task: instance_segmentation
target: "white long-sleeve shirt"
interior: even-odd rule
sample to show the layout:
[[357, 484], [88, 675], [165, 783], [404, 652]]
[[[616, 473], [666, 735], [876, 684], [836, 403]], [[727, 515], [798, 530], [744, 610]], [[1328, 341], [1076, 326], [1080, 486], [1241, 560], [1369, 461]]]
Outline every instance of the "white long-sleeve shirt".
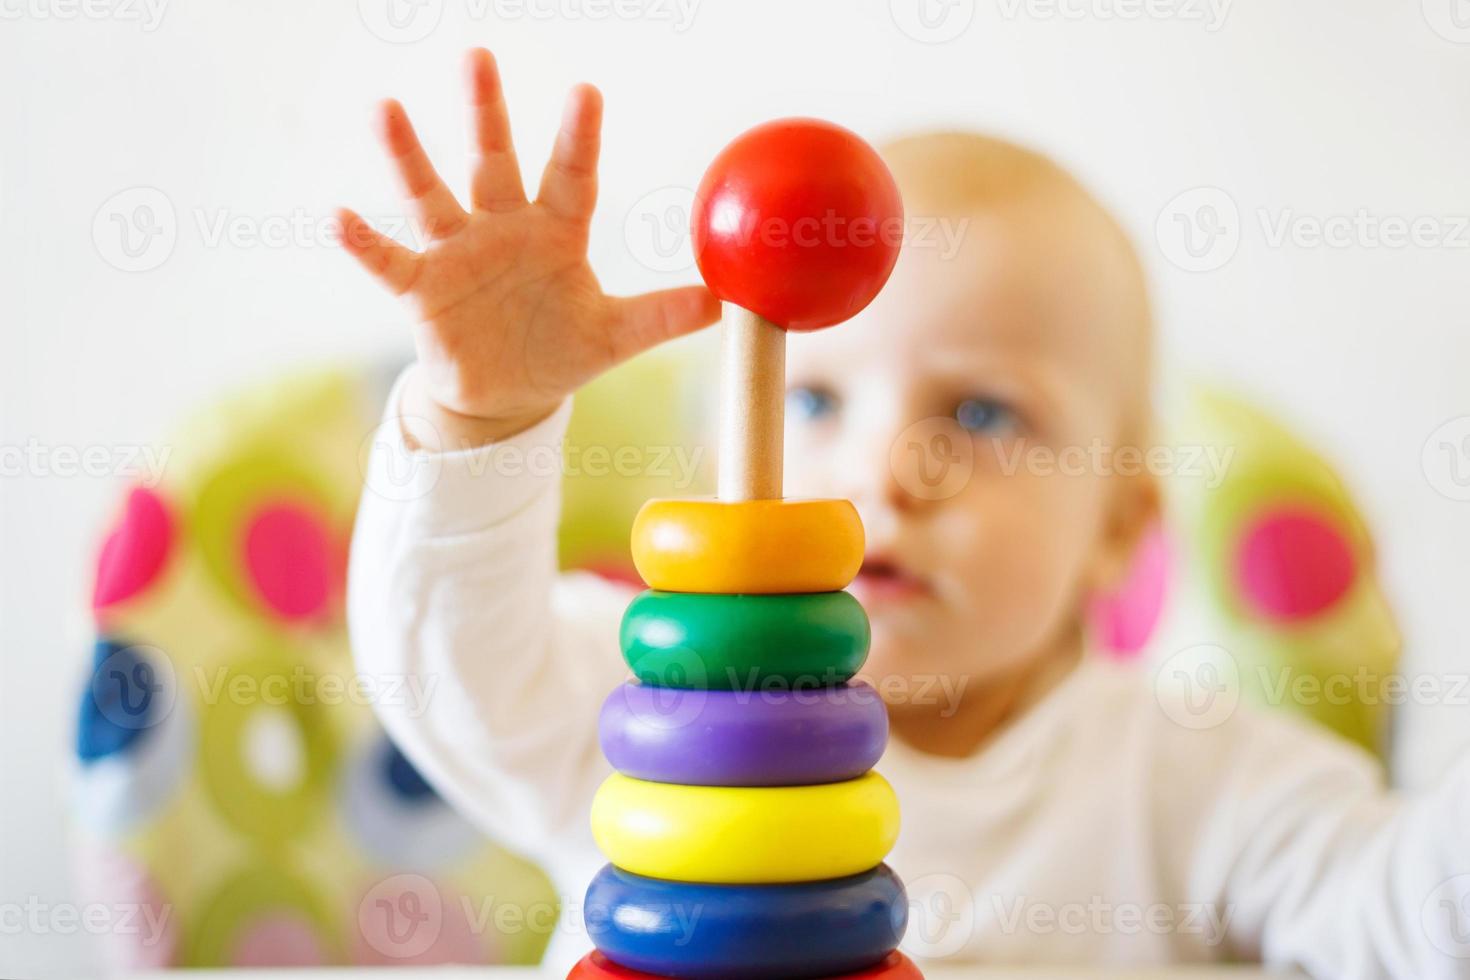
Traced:
[[[910, 890], [911, 920], [905, 948], [923, 963], [1158, 964], [1259, 959], [1326, 977], [1470, 977], [1470, 768], [1462, 763], [1435, 792], [1411, 799], [1386, 791], [1378, 764], [1350, 744], [1298, 721], [1236, 704], [1227, 688], [1204, 702], [1143, 670], [1089, 660], [975, 755], [959, 760], [926, 756], [893, 739], [878, 767], [899, 793], [904, 828], [889, 861]], [[387, 731], [433, 785], [493, 838], [542, 865], [567, 906], [547, 956], [548, 969], [561, 971], [590, 947], [579, 918], [583, 889], [601, 863], [587, 823], [590, 800], [609, 770], [595, 732], [601, 701], [627, 674], [617, 647], [618, 622], [632, 592], [585, 574], [558, 575], [554, 549], [559, 507], [559, 449], [570, 407], [504, 443], [466, 452], [423, 454], [406, 447], [396, 415], [399, 383], [371, 455], [350, 558], [349, 615], [358, 668], [368, 675], [415, 675], [430, 699], [378, 704]]]

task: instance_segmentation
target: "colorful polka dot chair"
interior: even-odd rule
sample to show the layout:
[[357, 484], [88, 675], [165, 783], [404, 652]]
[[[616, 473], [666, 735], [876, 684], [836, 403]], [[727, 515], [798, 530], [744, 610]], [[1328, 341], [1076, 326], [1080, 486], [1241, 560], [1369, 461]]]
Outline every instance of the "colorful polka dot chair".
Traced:
[[1167, 520], [1145, 542], [1126, 586], [1096, 604], [1095, 627], [1101, 646], [1124, 658], [1140, 654], [1147, 645], [1157, 659], [1200, 645], [1218, 648], [1213, 665], [1229, 669], [1220, 682], [1238, 686], [1240, 696], [1257, 704], [1293, 712], [1321, 724], [1381, 757], [1387, 754], [1391, 701], [1381, 687], [1397, 667], [1401, 636], [1376, 575], [1370, 531], [1340, 477], [1318, 453], [1266, 413], [1220, 390], [1196, 389], [1173, 413], [1165, 444], [1179, 448], [1174, 471], [1165, 481]]
[[[343, 618], [345, 558], [367, 449], [386, 394], [387, 373], [326, 371], [294, 376], [225, 401], [194, 419], [172, 440], [166, 474], [157, 486], [130, 488], [98, 554], [93, 602], [98, 634], [77, 728], [77, 866], [88, 900], [138, 904], [138, 928], [110, 936], [109, 967], [536, 962], [556, 914], [555, 896], [540, 870], [486, 840], [443, 802], [383, 733], [371, 711], [372, 699], [425, 697], [404, 679], [379, 679], [375, 688], [354, 674]], [[568, 483], [565, 561], [627, 575], [627, 530], [638, 501], [674, 488], [663, 471], [628, 479], [588, 466]], [[651, 444], [675, 445], [661, 420], [694, 418], [667, 400], [687, 396], [671, 383], [696, 372], [674, 370], [666, 359], [647, 358], [604, 379], [580, 396], [569, 444], [602, 440], [610, 404]]]
[[[554, 910], [554, 896], [539, 870], [485, 840], [444, 804], [382, 733], [367, 703], [374, 697], [416, 697], [414, 690], [356, 689], [342, 616], [344, 559], [362, 473], [360, 463], [386, 393], [386, 372], [324, 371], [285, 379], [214, 406], [176, 434], [162, 482], [128, 490], [98, 554], [93, 601], [98, 634], [77, 727], [77, 867], [89, 899], [137, 905], [135, 927], [108, 935], [112, 967], [535, 962], [548, 936], [498, 909]], [[1169, 442], [1232, 452], [1222, 483], [1177, 477], [1167, 483], [1169, 519], [1146, 543], [1126, 587], [1096, 603], [1094, 623], [1100, 646], [1120, 657], [1138, 656], [1149, 643], [1163, 656], [1180, 643], [1213, 642], [1232, 651], [1247, 697], [1299, 711], [1377, 752], [1382, 750], [1386, 708], [1356, 700], [1304, 704], [1272, 697], [1256, 668], [1322, 678], [1363, 667], [1383, 676], [1397, 660], [1398, 637], [1373, 574], [1369, 533], [1341, 482], [1321, 458], [1269, 417], [1225, 395], [1203, 392], [1181, 418]], [[703, 376], [683, 359], [708, 353], [677, 345], [668, 357], [644, 357], [580, 394], [569, 446], [642, 445], [650, 462], [635, 477], [588, 455], [569, 465], [561, 547], [563, 563], [632, 579], [627, 543], [633, 515], [645, 498], [708, 492], [709, 468], [696, 437], [706, 400], [680, 380]]]

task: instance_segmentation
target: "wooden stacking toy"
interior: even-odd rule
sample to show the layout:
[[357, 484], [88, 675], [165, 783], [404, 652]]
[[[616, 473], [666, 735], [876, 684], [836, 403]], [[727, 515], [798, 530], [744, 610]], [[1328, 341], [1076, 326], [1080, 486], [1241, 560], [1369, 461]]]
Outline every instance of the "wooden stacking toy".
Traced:
[[696, 261], [709, 287], [725, 302], [718, 498], [648, 501], [634, 522], [633, 561], [650, 589], [633, 600], [622, 622], [621, 647], [636, 680], [616, 689], [604, 703], [599, 723], [601, 749], [616, 771], [599, 789], [592, 806], [593, 835], [609, 861], [588, 888], [583, 917], [597, 949], [575, 965], [569, 977], [674, 977], [704, 980], [921, 977], [897, 948], [908, 918], [904, 887], [883, 861], [898, 836], [898, 806], [890, 785], [872, 770], [889, 737], [886, 709], [874, 689], [854, 679], [867, 653], [870, 627], [860, 604], [845, 590], [862, 563], [865, 536], [850, 501], [782, 498], [782, 455], [785, 331], [822, 329], [848, 319], [868, 304], [885, 283], [897, 258], [903, 210], [895, 183], [875, 150], [844, 128], [816, 120], [791, 118], [758, 126], [733, 141], [714, 161], [697, 192], [692, 222]]

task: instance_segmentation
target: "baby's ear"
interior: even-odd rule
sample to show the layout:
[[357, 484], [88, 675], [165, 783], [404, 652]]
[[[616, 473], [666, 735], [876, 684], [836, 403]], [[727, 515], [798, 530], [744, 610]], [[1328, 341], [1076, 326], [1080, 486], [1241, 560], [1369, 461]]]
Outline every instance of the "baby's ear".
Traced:
[[1136, 550], [1143, 537], [1159, 520], [1161, 513], [1161, 489], [1157, 478], [1145, 470], [1136, 474], [1111, 476], [1112, 492], [1099, 541], [1091, 586], [1094, 591], [1110, 591], [1122, 583], [1132, 566]]

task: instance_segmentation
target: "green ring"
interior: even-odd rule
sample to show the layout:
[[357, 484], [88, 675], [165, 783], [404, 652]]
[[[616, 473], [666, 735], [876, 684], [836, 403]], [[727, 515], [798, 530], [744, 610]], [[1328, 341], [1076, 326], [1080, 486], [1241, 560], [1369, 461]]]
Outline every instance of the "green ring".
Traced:
[[757, 595], [679, 593], [649, 590], [635, 597], [621, 621], [620, 640], [625, 661], [641, 683], [664, 687], [717, 690], [759, 690], [826, 687], [844, 682], [857, 673], [866, 658], [870, 640], [869, 622], [860, 603], [847, 592]]

